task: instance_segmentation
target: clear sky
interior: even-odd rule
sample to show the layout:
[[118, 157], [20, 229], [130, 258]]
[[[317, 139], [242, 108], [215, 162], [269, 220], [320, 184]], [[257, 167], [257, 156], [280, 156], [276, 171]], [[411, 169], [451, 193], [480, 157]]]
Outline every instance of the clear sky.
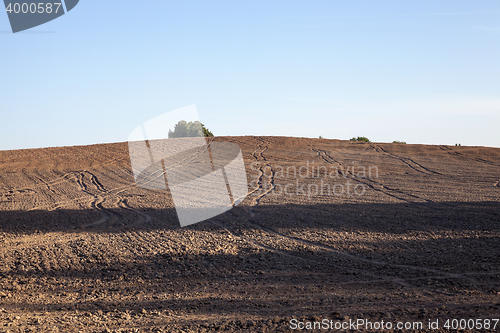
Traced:
[[365, 136], [376, 142], [405, 141], [409, 143], [479, 145], [500, 147], [500, 4], [498, 0], [400, 1], [271, 0], [211, 1], [110, 1], [82, 0], [71, 12], [51, 22], [21, 33], [12, 34], [6, 12], [0, 14], [0, 149], [11, 149], [127, 141], [130, 132], [140, 124], [163, 113], [192, 104], [196, 105], [202, 122], [216, 135], [270, 135], [348, 139], [354, 136]]

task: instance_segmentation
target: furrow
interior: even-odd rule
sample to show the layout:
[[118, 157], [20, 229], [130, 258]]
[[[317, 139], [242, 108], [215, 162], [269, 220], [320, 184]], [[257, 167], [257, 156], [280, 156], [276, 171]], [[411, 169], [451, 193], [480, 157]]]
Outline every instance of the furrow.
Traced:
[[395, 154], [389, 152], [382, 147], [378, 145], [371, 145], [372, 148], [376, 151], [380, 153], [383, 153], [395, 159], [399, 160], [412, 169], [420, 173], [426, 174], [429, 175], [433, 174], [438, 175], [444, 175], [439, 172], [430, 169], [413, 160], [410, 158], [406, 157], [402, 157]]

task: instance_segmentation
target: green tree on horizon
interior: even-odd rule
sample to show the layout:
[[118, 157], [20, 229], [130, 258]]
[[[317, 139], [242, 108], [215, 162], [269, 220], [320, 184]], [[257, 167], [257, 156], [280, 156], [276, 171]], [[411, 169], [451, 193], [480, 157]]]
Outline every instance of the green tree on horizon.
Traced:
[[211, 131], [206, 128], [204, 124], [201, 124], [203, 132], [205, 137], [214, 137], [214, 135]]
[[354, 137], [350, 139], [350, 141], [365, 142], [371, 142], [368, 138], [363, 136], [364, 137], [359, 136], [358, 137]]
[[180, 120], [175, 126], [173, 131], [169, 128], [168, 134], [168, 138], [192, 137], [214, 137], [213, 133], [206, 128], [201, 122], [197, 121], [192, 122], [188, 122], [184, 120]]

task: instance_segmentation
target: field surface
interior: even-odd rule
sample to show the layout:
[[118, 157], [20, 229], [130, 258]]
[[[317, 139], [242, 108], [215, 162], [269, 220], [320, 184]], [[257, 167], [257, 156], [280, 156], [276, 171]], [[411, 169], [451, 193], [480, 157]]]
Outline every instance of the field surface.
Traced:
[[414, 331], [428, 331], [428, 322], [439, 320], [439, 331], [447, 331], [444, 326], [447, 319], [474, 319], [474, 331], [481, 331], [477, 325], [500, 317], [500, 149], [493, 148], [363, 143], [334, 140], [273, 137], [221, 137], [214, 140], [236, 143], [242, 149], [249, 185], [249, 195], [238, 206], [219, 216], [181, 229], [169, 190], [143, 190], [135, 184], [126, 143], [10, 151], [0, 151], [0, 332], [210, 332], [215, 331], [292, 332], [292, 326], [327, 320], [333, 323], [355, 321], [424, 323]]

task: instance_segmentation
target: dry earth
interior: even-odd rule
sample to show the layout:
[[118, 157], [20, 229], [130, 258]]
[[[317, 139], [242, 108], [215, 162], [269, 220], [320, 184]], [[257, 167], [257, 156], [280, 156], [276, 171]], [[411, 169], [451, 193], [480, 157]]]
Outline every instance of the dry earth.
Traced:
[[446, 319], [500, 319], [500, 149], [491, 148], [361, 143], [334, 140], [273, 137], [223, 137], [215, 140], [236, 142], [242, 149], [247, 169], [250, 194], [239, 206], [215, 218], [180, 229], [169, 191], [139, 189], [134, 183], [126, 143], [10, 151], [0, 151], [0, 332], [210, 332], [214, 331], [291, 332], [291, 319], [303, 322], [326, 319], [338, 322], [361, 319], [388, 322], [421, 321], [425, 331], [429, 320], [439, 320], [440, 332]]

